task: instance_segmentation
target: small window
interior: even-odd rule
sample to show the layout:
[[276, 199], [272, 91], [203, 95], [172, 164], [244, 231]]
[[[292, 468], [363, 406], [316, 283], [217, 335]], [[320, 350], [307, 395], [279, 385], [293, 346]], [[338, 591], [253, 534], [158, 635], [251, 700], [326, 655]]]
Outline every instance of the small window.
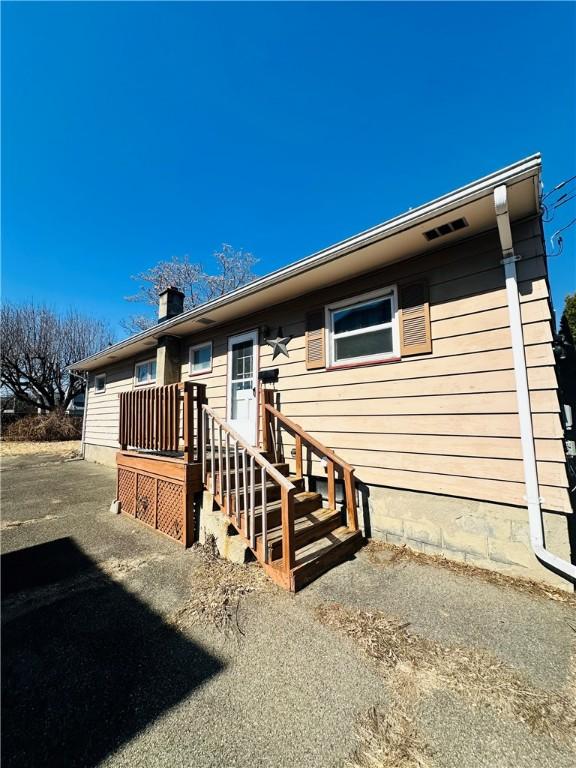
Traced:
[[331, 365], [373, 362], [398, 357], [398, 348], [396, 322], [396, 289], [389, 288], [384, 291], [368, 294], [353, 301], [340, 302], [327, 308], [327, 325], [329, 336], [329, 345], [330, 361]]
[[137, 363], [135, 367], [135, 382], [136, 386], [150, 384], [156, 381], [156, 359], [151, 359], [149, 360]]
[[104, 393], [106, 389], [106, 375], [107, 374], [104, 373], [95, 375], [94, 382], [94, 391], [96, 394], [100, 393]]
[[212, 368], [212, 342], [208, 342], [190, 347], [189, 354], [189, 372], [191, 376], [196, 374], [207, 373], [211, 372]]

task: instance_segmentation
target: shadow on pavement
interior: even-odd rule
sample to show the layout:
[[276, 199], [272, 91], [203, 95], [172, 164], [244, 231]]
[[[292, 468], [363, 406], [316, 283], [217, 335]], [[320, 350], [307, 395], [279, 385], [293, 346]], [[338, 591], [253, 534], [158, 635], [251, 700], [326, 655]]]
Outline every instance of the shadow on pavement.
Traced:
[[223, 669], [223, 664], [167, 625], [141, 601], [105, 575], [69, 537], [2, 555], [3, 640], [2, 645], [2, 736], [3, 768], [41, 766], [95, 766], [196, 688]]

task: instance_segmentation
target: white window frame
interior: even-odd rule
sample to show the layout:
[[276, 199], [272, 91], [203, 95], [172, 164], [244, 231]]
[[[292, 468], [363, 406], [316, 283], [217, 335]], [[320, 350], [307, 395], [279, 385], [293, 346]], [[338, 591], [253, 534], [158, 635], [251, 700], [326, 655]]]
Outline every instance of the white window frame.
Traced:
[[[100, 374], [95, 374], [94, 379], [94, 394], [102, 394], [106, 392], [107, 377], [106, 373], [98, 373]], [[103, 386], [100, 390], [97, 386], [97, 380], [102, 378], [103, 376], [104, 382]]]
[[151, 358], [139, 361], [135, 363], [134, 372], [134, 386], [139, 387], [148, 386], [156, 383], [156, 376], [152, 379], [148, 379], [143, 382], [139, 382], [137, 374], [138, 368], [144, 365], [148, 365], [151, 363], [156, 363], [156, 358]]
[[[213, 364], [213, 343], [211, 339], [210, 341], [209, 341], [194, 345], [189, 347], [189, 377], [208, 374], [212, 372]], [[206, 347], [210, 347], [210, 366], [207, 368], [200, 369], [196, 371], [193, 368], [193, 353], [198, 350]]]
[[[328, 354], [328, 367], [344, 367], [356, 365], [383, 362], [400, 358], [398, 314], [397, 285], [392, 285], [378, 290], [345, 299], [325, 306], [326, 347]], [[334, 334], [333, 327], [333, 320], [334, 312], [346, 308], [357, 308], [371, 303], [376, 299], [390, 297], [392, 305], [391, 319], [390, 323], [384, 323], [366, 328]], [[392, 351], [388, 353], [380, 353], [337, 360], [335, 356], [335, 339], [368, 333], [368, 332], [387, 328], [392, 328]]]

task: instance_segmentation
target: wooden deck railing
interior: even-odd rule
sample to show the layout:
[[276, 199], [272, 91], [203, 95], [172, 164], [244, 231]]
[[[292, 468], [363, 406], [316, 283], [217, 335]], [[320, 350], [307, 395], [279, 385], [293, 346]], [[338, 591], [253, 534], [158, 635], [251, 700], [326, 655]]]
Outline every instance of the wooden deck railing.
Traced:
[[278, 448], [274, 438], [279, 434], [280, 429], [284, 429], [295, 438], [295, 473], [300, 479], [303, 475], [303, 450], [305, 446], [314, 454], [326, 461], [328, 506], [332, 509], [336, 509], [336, 471], [338, 470], [343, 481], [348, 529], [355, 531], [359, 530], [357, 510], [354, 467], [342, 459], [295, 423], [288, 418], [273, 406], [273, 390], [261, 389], [262, 424], [262, 445], [264, 451], [274, 453], [276, 461], [280, 461], [284, 458], [277, 454]]
[[[290, 572], [295, 563], [294, 518], [294, 500], [295, 486], [257, 450], [235, 431], [208, 406], [204, 405], [206, 444], [203, 465], [203, 476], [205, 484], [237, 529], [249, 543], [255, 554], [268, 564], [268, 481], [280, 487], [282, 542], [282, 561], [280, 566], [289, 584]], [[256, 515], [260, 515], [261, 549], [256, 545]]]
[[123, 451], [129, 448], [156, 452], [173, 453], [182, 452], [184, 462], [191, 463], [201, 461], [203, 452], [203, 427], [202, 406], [206, 402], [205, 385], [194, 382], [182, 382], [168, 385], [144, 388], [120, 394], [119, 442]]

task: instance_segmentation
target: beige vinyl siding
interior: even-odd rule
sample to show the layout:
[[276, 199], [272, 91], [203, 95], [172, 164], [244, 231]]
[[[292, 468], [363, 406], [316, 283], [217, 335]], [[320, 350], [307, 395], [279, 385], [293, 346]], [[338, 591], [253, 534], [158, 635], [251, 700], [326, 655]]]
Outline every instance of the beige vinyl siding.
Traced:
[[[492, 233], [459, 246], [446, 249], [424, 259], [414, 259], [324, 290], [227, 326], [198, 334], [190, 343], [213, 339], [213, 372], [196, 380], [206, 382], [209, 404], [221, 415], [226, 417], [227, 336], [267, 325], [273, 334], [280, 325], [284, 335], [293, 335], [288, 347], [290, 357], [279, 356], [273, 362], [271, 347], [260, 347], [260, 368], [277, 367], [280, 372], [276, 389], [282, 411], [354, 465], [360, 482], [525, 505], [515, 382], [504, 277], [497, 235]], [[433, 347], [432, 353], [395, 362], [340, 369], [307, 371], [305, 365], [305, 315], [310, 309], [416, 276], [429, 280]], [[539, 475], [545, 508], [568, 512], [569, 506], [550, 324], [549, 292], [537, 221], [515, 227], [516, 248], [523, 258], [518, 265], [519, 283]], [[187, 343], [183, 352], [182, 378], [188, 377]], [[323, 475], [322, 466], [312, 461], [311, 471]], [[287, 456], [293, 441], [285, 434], [284, 443]]]
[[[273, 335], [280, 325], [284, 334], [293, 336], [288, 345], [289, 359], [282, 355], [272, 360], [272, 348], [260, 344], [260, 369], [279, 368], [276, 390], [281, 410], [356, 467], [358, 482], [525, 506], [519, 425], [505, 285], [497, 232], [491, 233], [421, 258], [415, 258], [325, 289], [222, 327], [208, 328], [182, 342], [182, 380], [188, 380], [188, 346], [211, 340], [213, 344], [213, 371], [193, 377], [207, 385], [208, 404], [225, 418], [228, 336], [266, 326]], [[422, 278], [429, 281], [432, 353], [396, 361], [352, 368], [305, 370], [305, 313], [330, 303], [402, 281]], [[538, 222], [534, 220], [514, 227], [515, 246], [522, 259], [517, 266], [539, 478], [545, 509], [570, 512], [553, 353], [547, 276]], [[105, 394], [94, 395], [92, 375], [85, 440], [117, 448], [118, 392], [132, 388], [133, 361], [102, 370], [108, 374]], [[310, 462], [310, 470], [322, 476], [323, 469], [318, 462]], [[291, 439], [284, 435], [286, 455], [290, 455]]]
[[[114, 448], [119, 448], [118, 438], [119, 416], [119, 392], [131, 390], [133, 386], [134, 361], [130, 361], [104, 368], [90, 374], [89, 381], [88, 400], [85, 430], [85, 442], [91, 444]], [[95, 373], [106, 373], [106, 390], [102, 393], [94, 393], [94, 379]]]

